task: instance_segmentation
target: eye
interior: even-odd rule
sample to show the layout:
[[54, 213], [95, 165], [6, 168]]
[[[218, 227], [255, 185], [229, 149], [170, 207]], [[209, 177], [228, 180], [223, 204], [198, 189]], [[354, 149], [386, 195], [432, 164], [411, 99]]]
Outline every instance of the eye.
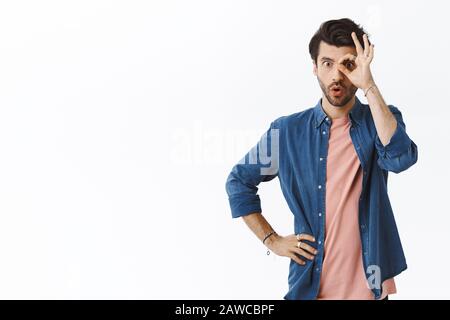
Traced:
[[324, 61], [322, 64], [326, 67], [331, 67], [332, 63], [329, 61]]
[[346, 65], [347, 68], [350, 69], [354, 68], [354, 63], [352, 62], [347, 62]]

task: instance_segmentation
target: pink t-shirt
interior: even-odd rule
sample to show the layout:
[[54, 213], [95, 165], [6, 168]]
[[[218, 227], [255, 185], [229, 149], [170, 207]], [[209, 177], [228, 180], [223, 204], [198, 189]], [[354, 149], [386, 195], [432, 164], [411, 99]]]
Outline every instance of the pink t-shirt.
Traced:
[[[348, 116], [341, 118], [333, 119], [330, 131], [327, 162], [326, 191], [326, 213], [324, 255], [319, 292], [317, 299], [366, 299], [373, 300], [374, 296], [368, 285], [362, 259], [362, 250], [359, 226], [358, 209], [359, 199], [362, 189], [362, 169], [350, 136], [350, 129], [351, 123]], [[383, 281], [383, 298], [388, 294], [396, 293], [396, 286], [393, 278]]]

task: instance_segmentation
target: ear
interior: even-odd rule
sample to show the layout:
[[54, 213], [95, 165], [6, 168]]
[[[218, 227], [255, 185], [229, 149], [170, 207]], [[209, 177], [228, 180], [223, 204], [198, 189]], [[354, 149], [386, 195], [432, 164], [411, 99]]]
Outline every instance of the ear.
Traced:
[[317, 65], [315, 61], [313, 60], [312, 59], [313, 65], [313, 72], [316, 77], [317, 75]]

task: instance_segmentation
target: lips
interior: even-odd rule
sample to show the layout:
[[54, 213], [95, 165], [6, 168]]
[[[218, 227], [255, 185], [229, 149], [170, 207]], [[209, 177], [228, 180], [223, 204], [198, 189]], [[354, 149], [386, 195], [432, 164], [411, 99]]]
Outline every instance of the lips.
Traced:
[[335, 96], [341, 96], [343, 93], [345, 89], [341, 86], [335, 86], [331, 87], [331, 93]]

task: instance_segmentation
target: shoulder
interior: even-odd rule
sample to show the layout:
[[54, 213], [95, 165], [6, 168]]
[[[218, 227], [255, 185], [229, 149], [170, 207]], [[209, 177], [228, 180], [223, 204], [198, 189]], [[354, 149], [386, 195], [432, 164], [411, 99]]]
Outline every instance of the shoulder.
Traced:
[[310, 107], [298, 112], [282, 116], [279, 117], [272, 122], [271, 127], [278, 129], [288, 129], [294, 127], [302, 126], [306, 124], [311, 123], [314, 119], [314, 111], [315, 107]]

